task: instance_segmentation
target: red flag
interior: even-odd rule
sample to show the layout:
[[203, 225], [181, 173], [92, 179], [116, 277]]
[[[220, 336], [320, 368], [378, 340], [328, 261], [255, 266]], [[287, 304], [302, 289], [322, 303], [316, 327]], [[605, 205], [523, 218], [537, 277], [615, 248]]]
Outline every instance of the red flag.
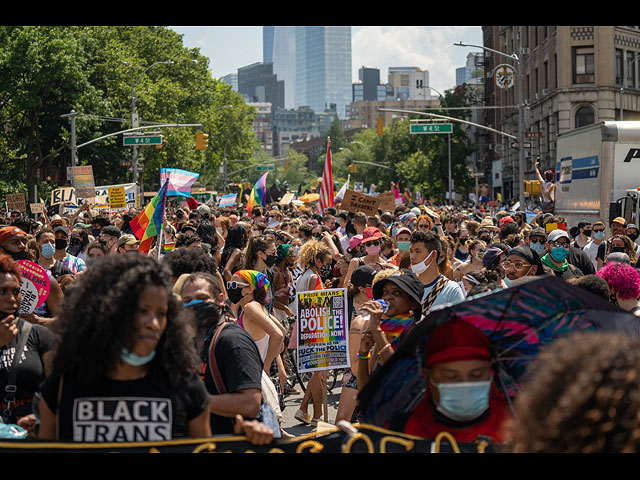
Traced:
[[326, 159], [324, 167], [320, 192], [319, 197], [318, 207], [320, 214], [324, 214], [326, 208], [334, 206], [334, 196], [335, 198], [332, 171], [331, 143], [329, 137], [328, 142]]
[[199, 205], [199, 203], [192, 197], [186, 197], [186, 201], [190, 210], [196, 210]]

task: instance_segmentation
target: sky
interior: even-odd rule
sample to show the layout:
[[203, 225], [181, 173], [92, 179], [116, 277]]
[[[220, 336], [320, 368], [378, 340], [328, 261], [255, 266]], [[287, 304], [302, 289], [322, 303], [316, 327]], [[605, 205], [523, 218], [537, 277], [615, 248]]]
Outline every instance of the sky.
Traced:
[[[455, 86], [455, 69], [465, 65], [468, 53], [483, 51], [478, 48], [454, 46], [457, 41], [482, 46], [482, 31], [480, 26], [352, 26], [352, 82], [358, 82], [358, 69], [363, 66], [380, 69], [381, 83], [386, 83], [388, 67], [413, 66], [429, 71], [430, 87], [441, 93]], [[229, 74], [237, 72], [238, 68], [263, 61], [261, 26], [171, 26], [173, 30], [183, 35], [183, 45], [188, 48], [199, 48], [201, 54], [209, 58], [211, 71], [215, 79]]]

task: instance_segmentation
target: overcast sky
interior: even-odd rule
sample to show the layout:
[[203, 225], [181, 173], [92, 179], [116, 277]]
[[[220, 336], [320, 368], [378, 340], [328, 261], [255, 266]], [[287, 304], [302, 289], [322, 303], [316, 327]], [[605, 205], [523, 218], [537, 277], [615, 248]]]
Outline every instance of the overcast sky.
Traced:
[[[455, 69], [465, 65], [467, 55], [472, 52], [482, 52], [477, 48], [454, 46], [459, 41], [482, 46], [482, 32], [480, 26], [352, 26], [352, 82], [358, 81], [358, 69], [363, 66], [380, 69], [381, 82], [387, 83], [388, 66], [414, 66], [429, 71], [429, 79], [432, 87], [440, 92], [455, 86]], [[188, 48], [199, 48], [201, 53], [210, 59], [210, 65], [213, 76], [217, 78], [236, 72], [238, 68], [262, 61], [262, 26], [173, 26], [172, 29], [183, 35], [183, 45]]]

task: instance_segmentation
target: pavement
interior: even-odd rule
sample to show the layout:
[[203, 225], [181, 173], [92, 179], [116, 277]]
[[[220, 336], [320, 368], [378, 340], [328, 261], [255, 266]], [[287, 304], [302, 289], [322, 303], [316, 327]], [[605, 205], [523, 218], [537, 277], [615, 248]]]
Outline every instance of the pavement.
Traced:
[[[296, 383], [295, 388], [298, 393], [285, 396], [285, 408], [283, 412], [282, 429], [287, 433], [295, 437], [309, 434], [316, 431], [316, 426], [309, 425], [296, 420], [294, 416], [300, 405], [304, 397], [304, 393], [300, 385]], [[336, 416], [341, 390], [342, 373], [339, 373], [335, 385], [332, 390], [327, 392], [327, 419], [324, 418], [324, 412], [322, 418], [323, 421], [328, 420], [328, 423], [333, 424]], [[310, 404], [308, 413], [313, 415], [313, 406]]]

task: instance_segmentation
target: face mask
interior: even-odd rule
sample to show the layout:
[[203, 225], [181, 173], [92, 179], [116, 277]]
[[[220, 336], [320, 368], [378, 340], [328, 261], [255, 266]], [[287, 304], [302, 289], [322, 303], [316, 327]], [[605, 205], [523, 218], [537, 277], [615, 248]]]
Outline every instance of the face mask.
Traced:
[[615, 246], [617, 247], [612, 247], [611, 250], [612, 254], [614, 252], [625, 252], [625, 247], [619, 247]]
[[332, 267], [331, 269], [331, 265], [328, 265], [324, 264], [320, 269], [320, 276], [323, 277], [329, 277], [331, 273]]
[[66, 249], [68, 245], [68, 241], [65, 239], [56, 239], [55, 242], [55, 249], [58, 250], [64, 250]]
[[538, 243], [531, 243], [529, 246], [530, 248], [538, 253], [539, 253], [545, 250], [545, 248], [544, 244], [540, 243], [536, 242]]
[[591, 236], [592, 232], [592, 230], [585, 230], [583, 231], [584, 235], [589, 236]]
[[365, 248], [368, 255], [377, 255], [380, 251], [380, 247], [379, 245], [377, 246], [369, 246]]
[[599, 232], [593, 232], [593, 238], [600, 240], [604, 239], [605, 235], [606, 234], [602, 231], [597, 231]]
[[71, 255], [76, 256], [80, 253], [82, 245], [80, 240], [75, 237], [71, 237], [69, 243], [68, 251]]
[[242, 289], [241, 288], [238, 288], [234, 289], [229, 289], [227, 293], [228, 295], [229, 300], [234, 304], [236, 304], [240, 302], [244, 296], [242, 293]]
[[398, 249], [402, 252], [405, 252], [409, 250], [410, 246], [410, 242], [406, 241], [400, 241], [402, 242], [397, 242]]
[[41, 250], [42, 255], [46, 258], [52, 258], [55, 253], [56, 248], [54, 244], [48, 243], [46, 243], [42, 245]]
[[469, 421], [477, 418], [489, 408], [489, 394], [491, 381], [484, 381], [481, 382], [441, 383], [437, 385], [439, 393], [439, 403], [436, 409], [446, 416], [454, 420], [463, 421]]
[[564, 248], [560, 247], [557, 247], [552, 249], [551, 254], [550, 254], [553, 259], [558, 262], [564, 262], [568, 255], [568, 250]]
[[637, 234], [629, 234], [627, 235], [633, 242], [637, 241], [635, 240], [640, 236]]
[[512, 282], [509, 278], [505, 276], [505, 278], [503, 280], [508, 289], [510, 287], [511, 287], [513, 283]]
[[149, 355], [145, 356], [140, 356], [136, 354], [125, 349], [123, 349], [121, 353], [121, 359], [126, 363], [133, 366], [141, 366], [149, 363], [155, 356], [155, 350], [150, 353]]
[[100, 229], [92, 229], [92, 234], [94, 237], [98, 237], [100, 235], [101, 231]]
[[434, 254], [435, 250], [428, 255], [426, 259], [418, 264], [414, 265], [412, 263], [411, 267], [412, 271], [417, 275], [418, 275], [426, 271], [430, 266], [432, 262], [426, 263], [431, 257]]
[[277, 259], [277, 255], [267, 255], [265, 260], [265, 264], [269, 267], [271, 267], [276, 263]]
[[365, 291], [366, 296], [371, 299], [373, 299], [373, 296], [372, 287], [367, 287]]

